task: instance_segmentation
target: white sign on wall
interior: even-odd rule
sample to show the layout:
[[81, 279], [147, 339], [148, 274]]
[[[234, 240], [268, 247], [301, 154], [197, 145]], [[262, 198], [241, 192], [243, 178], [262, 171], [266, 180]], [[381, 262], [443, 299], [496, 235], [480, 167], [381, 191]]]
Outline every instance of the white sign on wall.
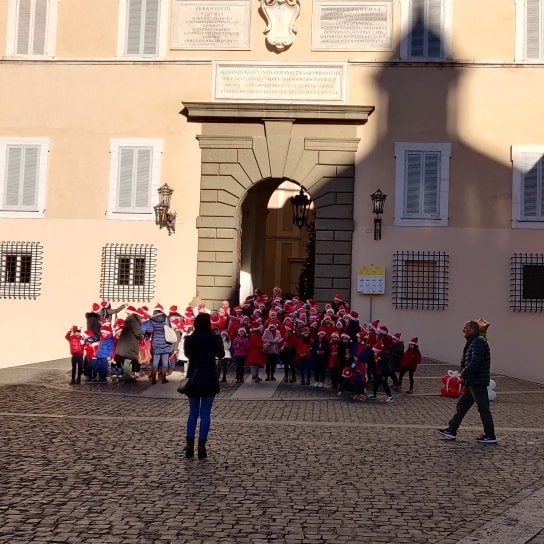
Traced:
[[340, 62], [330, 63], [312, 62], [296, 63], [217, 61], [213, 65], [212, 98], [217, 101], [253, 101], [346, 104], [347, 81], [347, 63]]
[[312, 28], [312, 50], [366, 51], [393, 51], [393, 31], [392, 0], [371, 1], [351, 0], [314, 0]]
[[172, 7], [172, 30], [171, 49], [190, 49], [213, 50], [217, 49], [246, 50], [250, 49], [250, 34], [251, 22], [250, 0], [231, 0], [227, 2], [216, 0], [175, 0]]
[[357, 292], [363, 294], [385, 294], [385, 270], [383, 266], [375, 266], [363, 266], [358, 268]]

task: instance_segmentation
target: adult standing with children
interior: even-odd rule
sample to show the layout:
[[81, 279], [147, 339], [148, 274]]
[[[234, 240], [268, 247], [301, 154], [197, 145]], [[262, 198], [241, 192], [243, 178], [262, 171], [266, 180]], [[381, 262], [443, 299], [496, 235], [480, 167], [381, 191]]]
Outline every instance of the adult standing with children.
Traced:
[[206, 313], [201, 313], [196, 316], [194, 323], [194, 331], [186, 337], [184, 344], [184, 352], [188, 360], [187, 378], [189, 378], [191, 385], [187, 394], [189, 402], [189, 411], [186, 428], [186, 438], [185, 457], [190, 458], [194, 457], [194, 448], [197, 422], [200, 417], [198, 448], [198, 458], [207, 458], [206, 444], [211, 423], [211, 412], [215, 396], [220, 392], [219, 380], [216, 370], [216, 359], [222, 359], [225, 354], [222, 341], [220, 336], [212, 332], [210, 314]]
[[455, 413], [445, 429], [440, 429], [438, 433], [451, 440], [456, 439], [458, 429], [464, 417], [472, 405], [476, 402], [485, 433], [476, 440], [480, 444], [497, 444], [495, 433], [494, 422], [491, 414], [487, 387], [490, 382], [490, 365], [491, 361], [489, 344], [480, 334], [479, 324], [472, 320], [465, 323], [463, 333], [466, 340], [461, 362], [461, 371], [459, 379], [464, 386], [463, 391], [458, 400]]
[[126, 309], [127, 316], [118, 340], [115, 351], [115, 361], [119, 364], [123, 364], [123, 376], [126, 383], [131, 383], [136, 381], [132, 374], [132, 367], [133, 363], [137, 363], [139, 355], [139, 340], [143, 339], [144, 333], [141, 327], [141, 320], [144, 314], [141, 309], [136, 310], [133, 306], [128, 306]]
[[161, 379], [162, 383], [168, 383], [167, 377], [168, 367], [168, 360], [173, 350], [173, 345], [165, 340], [165, 325], [171, 326], [169, 319], [166, 316], [162, 305], [158, 303], [154, 306], [153, 315], [148, 321], [152, 329], [152, 336], [151, 347], [153, 355], [151, 374], [149, 378], [152, 384], [156, 384], [159, 362], [161, 363]]

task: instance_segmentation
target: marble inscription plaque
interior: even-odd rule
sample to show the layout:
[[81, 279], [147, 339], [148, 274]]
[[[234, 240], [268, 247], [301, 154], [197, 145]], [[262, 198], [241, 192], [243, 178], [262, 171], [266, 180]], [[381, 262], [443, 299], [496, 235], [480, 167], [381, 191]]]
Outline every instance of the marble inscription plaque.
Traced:
[[231, 0], [227, 2], [215, 0], [176, 0], [173, 5], [171, 49], [196, 49], [211, 50], [218, 49], [245, 50], [250, 48], [250, 0]]
[[346, 104], [346, 63], [295, 63], [297, 64], [217, 62], [214, 65], [212, 86], [213, 92], [213, 101], [225, 101], [234, 100], [238, 101], [297, 102], [330, 103]]
[[314, 0], [314, 6], [312, 28], [312, 49], [317, 50], [365, 51], [393, 50], [392, 16], [392, 0], [373, 1], [351, 0]]

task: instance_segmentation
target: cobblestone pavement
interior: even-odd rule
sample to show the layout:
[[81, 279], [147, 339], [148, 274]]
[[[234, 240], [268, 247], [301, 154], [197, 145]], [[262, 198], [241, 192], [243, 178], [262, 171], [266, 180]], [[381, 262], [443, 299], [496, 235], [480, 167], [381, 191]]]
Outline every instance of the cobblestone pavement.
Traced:
[[[485, 526], [544, 488], [544, 386], [496, 375], [497, 399], [492, 405], [500, 445], [483, 447], [473, 440], [482, 431], [476, 408], [469, 413], [455, 442], [440, 439], [436, 429], [446, 425], [456, 401], [439, 396], [440, 378], [448, 367], [427, 360], [416, 372], [416, 395], [396, 394], [393, 405], [377, 401], [353, 404], [348, 397], [338, 399], [332, 390], [280, 383], [271, 399], [244, 401], [231, 399], [238, 385], [231, 378], [215, 401], [207, 460], [186, 460], [182, 454], [187, 406], [185, 398], [159, 398], [144, 396], [151, 386], [144, 379], [133, 385], [118, 384], [69, 386], [67, 361], [31, 369], [26, 380], [15, 379], [15, 369], [0, 370], [0, 483], [0, 543], [156, 544], [179, 543], [423, 543], [488, 542], [475, 535]], [[504, 542], [541, 544], [544, 518], [540, 527], [533, 527], [516, 541], [507, 536]]]

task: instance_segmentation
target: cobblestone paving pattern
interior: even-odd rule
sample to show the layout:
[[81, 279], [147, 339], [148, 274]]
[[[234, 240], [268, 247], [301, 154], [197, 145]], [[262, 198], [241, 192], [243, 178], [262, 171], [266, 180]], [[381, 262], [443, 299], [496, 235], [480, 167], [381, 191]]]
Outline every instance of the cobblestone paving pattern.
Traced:
[[416, 384], [417, 396], [396, 395], [392, 405], [375, 402], [353, 404], [347, 399], [337, 399], [332, 391], [281, 383], [272, 400], [254, 401], [228, 400], [236, 386], [229, 383], [215, 401], [208, 460], [185, 460], [182, 455], [186, 400], [140, 397], [139, 393], [148, 384], [73, 387], [66, 384], [66, 373], [52, 372], [38, 383], [0, 386], [1, 437], [0, 448], [0, 543], [155, 544], [180, 543], [394, 543], [455, 543], [544, 485], [544, 388], [538, 385], [496, 376], [498, 399], [492, 406], [500, 442], [499, 446], [479, 446], [473, 439], [482, 431], [476, 409], [468, 415], [456, 442], [441, 440], [435, 430], [450, 418], [456, 401], [437, 396], [444, 367], [427, 365]]

